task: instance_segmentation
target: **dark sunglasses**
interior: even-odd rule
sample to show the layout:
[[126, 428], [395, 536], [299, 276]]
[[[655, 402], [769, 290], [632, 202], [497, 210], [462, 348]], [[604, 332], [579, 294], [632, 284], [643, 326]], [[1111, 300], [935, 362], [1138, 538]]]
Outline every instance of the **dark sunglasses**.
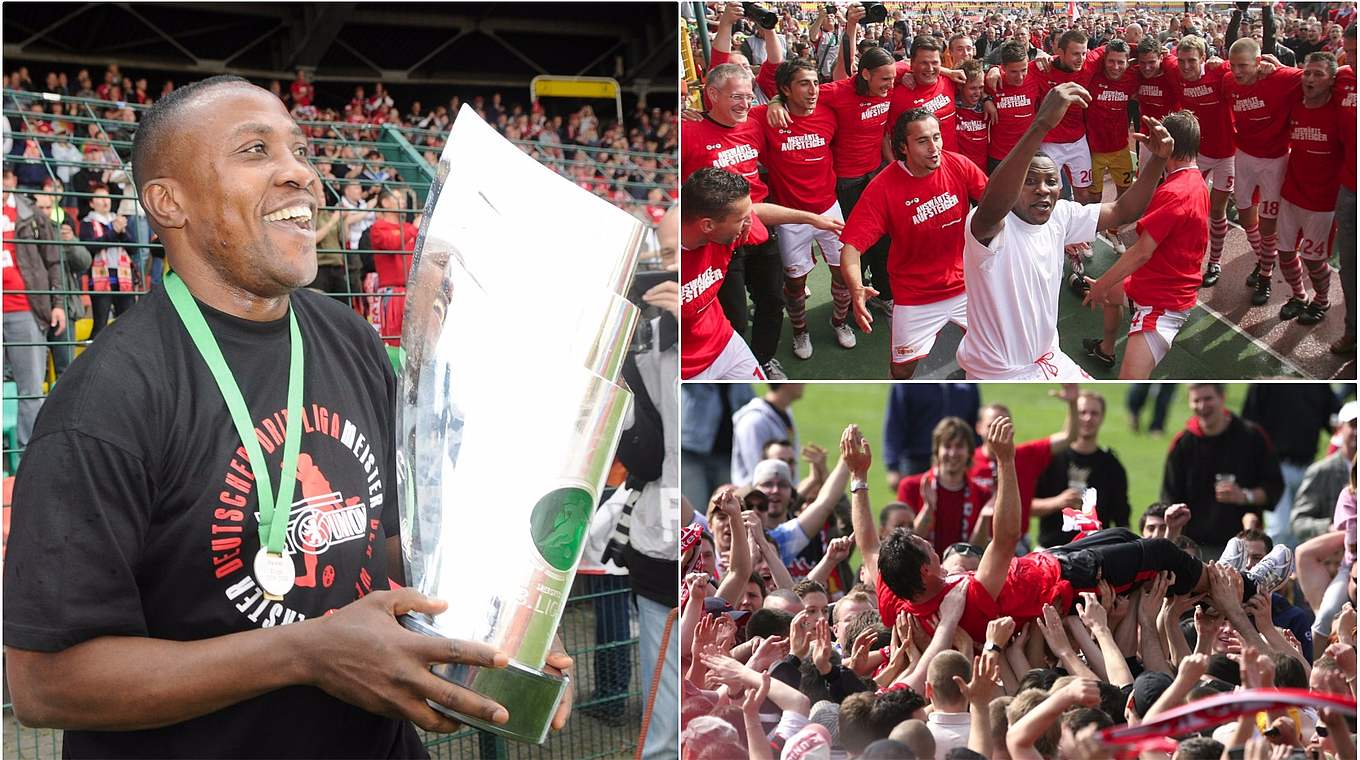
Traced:
[[769, 507], [769, 503], [767, 498], [748, 495], [743, 503], [749, 509], [764, 513], [768, 511]]
[[983, 553], [979, 548], [966, 542], [958, 542], [948, 547], [945, 552], [944, 559], [957, 554], [961, 554], [971, 556], [981, 557]]

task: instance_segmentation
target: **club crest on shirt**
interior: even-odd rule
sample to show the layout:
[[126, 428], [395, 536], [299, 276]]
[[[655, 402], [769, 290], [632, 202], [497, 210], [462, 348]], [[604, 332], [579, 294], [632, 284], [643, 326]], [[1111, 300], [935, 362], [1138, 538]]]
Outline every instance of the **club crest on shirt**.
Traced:
[[[296, 572], [294, 587], [281, 602], [266, 599], [252, 571], [260, 519], [253, 493], [257, 485], [243, 447], [236, 448], [228, 462], [210, 524], [209, 544], [211, 567], [226, 599], [250, 625], [264, 628], [303, 620], [315, 612], [314, 594], [321, 592], [329, 599], [352, 584], [354, 599], [374, 591], [374, 579], [365, 567], [381, 529], [381, 517], [386, 497], [380, 459], [367, 434], [353, 421], [316, 403], [302, 407], [302, 449], [297, 464], [295, 499], [291, 506], [283, 550]], [[266, 458], [282, 448], [286, 420], [286, 409], [256, 422], [255, 433]], [[366, 548], [345, 549], [334, 555], [339, 546], [362, 541], [368, 543]], [[335, 467], [337, 450], [349, 455], [337, 458], [344, 466]], [[328, 454], [319, 462], [312, 455]], [[281, 473], [274, 469], [275, 484]], [[306, 613], [294, 605], [305, 605]]]

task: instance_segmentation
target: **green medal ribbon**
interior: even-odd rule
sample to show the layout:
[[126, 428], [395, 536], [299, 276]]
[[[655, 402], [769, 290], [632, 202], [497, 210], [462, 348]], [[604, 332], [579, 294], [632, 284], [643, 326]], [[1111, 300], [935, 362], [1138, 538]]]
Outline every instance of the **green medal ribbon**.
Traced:
[[302, 342], [294, 308], [289, 307], [290, 337], [289, 382], [287, 393], [287, 414], [282, 475], [276, 497], [272, 487], [272, 480], [244, 399], [199, 306], [180, 277], [172, 272], [164, 278], [165, 290], [185, 327], [216, 381], [249, 458], [249, 464], [257, 482], [257, 498], [260, 515], [259, 530], [260, 544], [272, 554], [283, 555], [300, 447], [304, 359]]

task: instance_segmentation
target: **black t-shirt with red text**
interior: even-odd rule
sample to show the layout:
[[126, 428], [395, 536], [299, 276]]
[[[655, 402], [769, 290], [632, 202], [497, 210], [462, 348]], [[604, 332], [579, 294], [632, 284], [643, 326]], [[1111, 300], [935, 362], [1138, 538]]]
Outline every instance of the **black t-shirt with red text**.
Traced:
[[[43, 407], [17, 476], [4, 574], [4, 643], [8, 647], [53, 653], [102, 636], [137, 636], [188, 642], [324, 616], [374, 590], [388, 589], [385, 541], [398, 530], [393, 414], [396, 392], [394, 373], [375, 332], [350, 310], [321, 295], [299, 289], [291, 296], [306, 350], [302, 439], [286, 545], [297, 574], [294, 588], [279, 602], [265, 600], [251, 570], [259, 544], [255, 480], [220, 391], [163, 290], [158, 287], [122, 317], [72, 364]], [[66, 757], [423, 757], [427, 755], [410, 723], [366, 713], [315, 688], [297, 685], [262, 695], [197, 718], [157, 729], [118, 732], [66, 731], [63, 752]], [[276, 489], [280, 477], [290, 349], [288, 319], [255, 323], [201, 307], [243, 394]]]

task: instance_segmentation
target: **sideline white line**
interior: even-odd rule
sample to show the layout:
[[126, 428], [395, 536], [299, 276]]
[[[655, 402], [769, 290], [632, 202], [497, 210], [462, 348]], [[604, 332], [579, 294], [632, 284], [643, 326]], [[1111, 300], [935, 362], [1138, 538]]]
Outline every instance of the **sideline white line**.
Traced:
[[1292, 371], [1301, 378], [1312, 380], [1326, 379], [1316, 377], [1309, 373], [1303, 371], [1296, 365], [1277, 351], [1267, 343], [1246, 331], [1232, 320], [1203, 302], [1198, 302], [1197, 306], [1203, 309], [1212, 316], [1274, 358], [1287, 369]]

